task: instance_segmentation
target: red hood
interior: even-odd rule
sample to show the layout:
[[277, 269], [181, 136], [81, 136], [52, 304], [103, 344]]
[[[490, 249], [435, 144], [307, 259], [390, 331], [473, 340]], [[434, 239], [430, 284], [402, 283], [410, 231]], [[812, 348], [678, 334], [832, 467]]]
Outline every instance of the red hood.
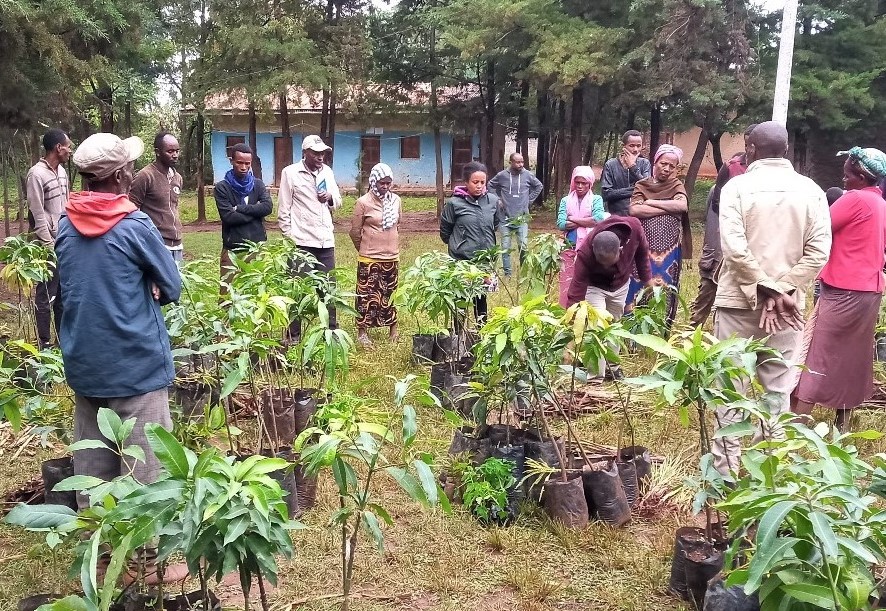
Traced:
[[85, 191], [71, 193], [66, 209], [67, 216], [78, 232], [87, 237], [92, 238], [104, 235], [129, 213], [137, 209], [126, 194], [115, 194]]

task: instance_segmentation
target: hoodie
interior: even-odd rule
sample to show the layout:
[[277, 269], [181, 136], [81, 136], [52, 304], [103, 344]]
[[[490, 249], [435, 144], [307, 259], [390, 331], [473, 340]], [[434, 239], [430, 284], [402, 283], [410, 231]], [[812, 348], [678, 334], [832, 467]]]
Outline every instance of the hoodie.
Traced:
[[519, 173], [515, 174], [508, 168], [494, 176], [488, 183], [488, 189], [493, 192], [501, 199], [504, 210], [504, 218], [509, 220], [524, 214], [528, 213], [530, 204], [538, 197], [544, 187], [539, 179], [523, 167]]
[[[146, 214], [137, 210], [125, 195], [86, 192], [73, 193], [60, 220], [55, 249], [57, 255], [63, 313], [60, 328], [60, 342], [68, 384], [78, 395], [99, 398], [135, 396], [161, 389], [172, 383], [174, 375], [169, 339], [160, 306], [178, 300], [181, 290], [181, 279], [177, 268], [157, 229]], [[160, 300], [154, 300], [151, 289], [153, 283], [160, 290]]]
[[490, 248], [496, 245], [496, 230], [501, 222], [501, 213], [499, 200], [496, 196], [488, 192], [476, 198], [470, 195], [464, 187], [456, 187], [451, 198], [446, 201], [440, 219], [440, 237], [448, 246], [448, 253], [453, 259], [465, 260], [473, 258], [478, 251]]

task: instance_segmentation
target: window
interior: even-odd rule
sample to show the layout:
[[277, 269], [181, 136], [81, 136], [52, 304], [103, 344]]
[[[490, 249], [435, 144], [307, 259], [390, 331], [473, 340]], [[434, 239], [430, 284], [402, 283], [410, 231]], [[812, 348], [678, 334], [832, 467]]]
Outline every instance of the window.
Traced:
[[405, 137], [401, 137], [400, 142], [400, 157], [403, 159], [418, 159], [421, 157], [420, 152], [420, 136], [407, 136]]
[[225, 151], [226, 157], [230, 158], [233, 153], [233, 147], [238, 144], [242, 144], [245, 143], [245, 137], [241, 136], [226, 136], [226, 147]]

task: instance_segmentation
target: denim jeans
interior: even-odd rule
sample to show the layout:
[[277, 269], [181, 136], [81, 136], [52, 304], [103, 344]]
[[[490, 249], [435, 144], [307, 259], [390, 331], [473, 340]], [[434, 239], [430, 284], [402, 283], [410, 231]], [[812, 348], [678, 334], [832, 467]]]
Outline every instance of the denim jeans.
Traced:
[[524, 223], [513, 226], [506, 223], [502, 226], [502, 230], [501, 246], [503, 250], [502, 257], [502, 265], [505, 276], [510, 276], [512, 272], [511, 259], [510, 255], [512, 235], [516, 233], [518, 241], [518, 247], [521, 265], [524, 259], [527, 247], [529, 230], [528, 224]]

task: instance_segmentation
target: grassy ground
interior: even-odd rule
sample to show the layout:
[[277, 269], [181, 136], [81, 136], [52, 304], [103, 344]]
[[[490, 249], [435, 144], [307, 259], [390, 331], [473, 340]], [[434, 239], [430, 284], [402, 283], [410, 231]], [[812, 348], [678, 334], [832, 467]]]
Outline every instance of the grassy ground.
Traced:
[[[687, 510], [690, 494], [681, 485], [696, 463], [697, 438], [680, 427], [673, 412], [655, 410], [647, 398], [634, 395], [630, 404], [638, 442], [667, 460], [654, 470], [654, 480], [677, 493], [671, 502], [652, 504], [623, 530], [593, 523], [583, 531], [568, 531], [552, 523], [537, 509], [527, 508], [511, 528], [484, 528], [459, 507], [449, 516], [436, 511], [423, 511], [385, 480], [379, 480], [378, 492], [396, 523], [385, 531], [387, 548], [379, 555], [367, 540], [361, 539], [355, 578], [357, 596], [352, 607], [360, 611], [405, 610], [585, 610], [614, 611], [618, 610], [679, 611], [687, 607], [665, 594], [675, 527], [693, 522]], [[324, 610], [338, 608], [332, 600], [299, 602], [339, 591], [339, 537], [327, 528], [328, 518], [337, 507], [331, 478], [321, 480], [318, 506], [303, 517], [308, 529], [294, 533], [296, 557], [282, 562], [280, 587], [270, 596], [276, 609]], [[0, 524], [0, 611], [14, 610], [17, 599], [34, 592], [75, 590], [77, 584], [64, 576], [71, 552], [64, 548], [55, 561], [37, 537]], [[407, 373], [426, 374], [428, 370], [409, 364], [410, 338], [415, 322], [403, 316], [401, 339], [391, 346], [380, 331], [375, 336], [375, 348], [357, 353], [350, 379], [355, 392], [374, 399], [381, 408], [391, 404], [392, 385], [387, 376], [401, 377]], [[16, 487], [37, 472], [40, 459], [63, 452], [61, 446], [48, 450], [28, 449], [14, 459], [15, 443], [0, 444], [0, 490]], [[425, 409], [419, 413], [419, 446], [443, 462], [453, 431], [439, 413]], [[584, 440], [610, 445], [617, 443], [622, 418], [613, 411], [580, 417], [575, 424]], [[218, 232], [196, 232], [185, 235], [186, 256], [217, 259], [221, 242]], [[435, 234], [410, 234], [402, 236], [404, 266], [422, 252], [443, 248]], [[345, 270], [344, 285], [354, 287], [355, 254], [345, 234], [337, 235], [337, 263]], [[694, 296], [698, 277], [693, 263], [683, 275], [681, 292], [688, 304]], [[629, 357], [625, 365], [628, 375], [644, 372], [651, 364], [643, 357]], [[506, 291], [492, 295], [491, 306], [509, 305]], [[861, 425], [874, 426], [878, 420], [878, 413], [864, 412]], [[882, 442], [867, 444], [865, 453], [884, 450]], [[342, 316], [342, 327], [353, 333], [353, 318]], [[228, 596], [229, 605], [236, 606], [236, 597]]]

